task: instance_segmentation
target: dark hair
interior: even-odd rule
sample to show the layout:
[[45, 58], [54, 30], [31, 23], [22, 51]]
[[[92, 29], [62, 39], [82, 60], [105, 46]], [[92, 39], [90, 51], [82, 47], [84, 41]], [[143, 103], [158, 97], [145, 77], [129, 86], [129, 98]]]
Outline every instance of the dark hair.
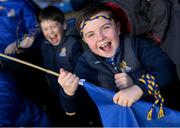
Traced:
[[83, 9], [81, 11], [79, 15], [76, 20], [76, 26], [78, 31], [80, 32], [80, 26], [83, 20], [84, 21], [90, 19], [90, 18], [100, 12], [105, 11], [111, 12], [111, 15], [110, 13], [112, 20], [113, 18], [116, 22], [118, 20], [116, 16], [114, 14], [111, 8], [110, 7], [105, 5], [106, 4], [100, 3], [94, 3], [92, 4], [91, 4], [87, 6]]
[[63, 24], [65, 19], [64, 17], [64, 13], [58, 8], [54, 6], [49, 6], [45, 8], [40, 12], [39, 17], [39, 22], [43, 21], [44, 20], [51, 20], [61, 22], [59, 23]]

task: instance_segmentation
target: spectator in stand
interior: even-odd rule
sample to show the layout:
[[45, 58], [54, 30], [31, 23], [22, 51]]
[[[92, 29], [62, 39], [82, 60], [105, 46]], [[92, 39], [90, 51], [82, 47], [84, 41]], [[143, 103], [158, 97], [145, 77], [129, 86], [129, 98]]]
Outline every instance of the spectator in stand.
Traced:
[[[125, 34], [122, 28], [123, 24], [122, 19], [123, 17], [120, 18], [116, 16], [117, 10], [115, 13], [112, 6], [102, 3], [100, 4], [92, 4], [82, 10], [77, 19], [77, 28], [81, 36], [83, 41], [88, 45], [89, 49], [82, 54], [79, 59], [74, 74], [63, 69], [60, 70], [59, 83], [62, 88], [61, 93], [61, 103], [67, 115], [71, 116], [77, 114], [81, 112], [85, 113], [86, 117], [95, 111], [90, 108], [94, 104], [89, 105], [88, 103], [91, 103], [91, 100], [83, 87], [78, 85], [79, 78], [84, 79], [97, 85], [114, 91], [116, 92], [112, 100], [116, 104], [129, 107], [134, 103], [140, 99], [151, 99], [155, 101], [151, 109], [156, 105], [160, 105], [160, 112], [163, 117], [163, 106], [170, 101], [174, 100], [178, 101], [178, 97], [175, 99], [170, 99], [165, 92], [163, 96], [161, 91], [167, 87], [173, 87], [173, 82], [177, 81], [177, 77], [175, 64], [171, 61], [165, 53], [150, 39], [146, 38], [142, 36], [129, 36]], [[164, 101], [164, 96], [166, 97]]]
[[[42, 10], [39, 16], [40, 26], [42, 31], [45, 38], [41, 45], [41, 50], [43, 62], [43, 67], [53, 71], [58, 72], [60, 68], [64, 68], [68, 71], [73, 72], [77, 62], [78, 58], [81, 54], [83, 50], [79, 39], [69, 35], [66, 35], [66, 30], [67, 26], [63, 12], [58, 8], [54, 6], [48, 6]], [[60, 87], [57, 81], [57, 77], [47, 74], [47, 78], [51, 89], [57, 97], [57, 102], [59, 99]], [[58, 102], [59, 104], [59, 109], [62, 113], [60, 103]], [[70, 125], [72, 124], [68, 122], [69, 126]]]

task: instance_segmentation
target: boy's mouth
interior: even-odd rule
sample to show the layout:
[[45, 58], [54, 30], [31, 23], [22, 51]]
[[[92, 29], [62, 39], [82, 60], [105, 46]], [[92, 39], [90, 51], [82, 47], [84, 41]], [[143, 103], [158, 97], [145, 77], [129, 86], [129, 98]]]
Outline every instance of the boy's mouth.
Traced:
[[104, 51], [108, 51], [111, 50], [111, 42], [107, 42], [103, 44], [98, 48]]
[[56, 35], [49, 37], [50, 39], [53, 43], [57, 43], [58, 42], [58, 38], [57, 35]]

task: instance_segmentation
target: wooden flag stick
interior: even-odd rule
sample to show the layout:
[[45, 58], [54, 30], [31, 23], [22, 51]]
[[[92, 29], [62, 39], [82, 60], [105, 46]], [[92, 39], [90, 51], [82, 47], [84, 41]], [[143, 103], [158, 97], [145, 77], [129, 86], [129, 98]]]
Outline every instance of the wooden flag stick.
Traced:
[[59, 74], [55, 72], [41, 67], [30, 63], [16, 58], [10, 56], [0, 53], [0, 56], [7, 59], [12, 60], [19, 63], [32, 67], [45, 72], [53, 75], [58, 77], [59, 75]]

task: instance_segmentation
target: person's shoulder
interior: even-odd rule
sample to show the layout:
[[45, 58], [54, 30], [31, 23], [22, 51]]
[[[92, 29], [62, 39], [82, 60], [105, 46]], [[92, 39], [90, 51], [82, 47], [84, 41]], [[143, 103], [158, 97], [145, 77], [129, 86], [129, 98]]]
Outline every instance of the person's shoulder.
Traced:
[[83, 52], [79, 58], [82, 60], [86, 60], [91, 61], [93, 57], [94, 58], [95, 57], [93, 52], [91, 52], [91, 50], [89, 48], [87, 49]]
[[82, 56], [93, 56], [94, 55], [88, 47], [83, 53]]
[[79, 49], [83, 49], [81, 40], [76, 38], [77, 37], [71, 36], [65, 36], [63, 40], [65, 41], [61, 42], [66, 46], [70, 47], [68, 48], [70, 49], [74, 49], [72, 48]]
[[48, 40], [44, 39], [42, 39], [41, 44], [44, 45], [49, 45], [50, 44]]
[[72, 44], [70, 45], [79, 44], [82, 43], [79, 41], [81, 40], [73, 36], [67, 35], [69, 36], [64, 36], [64, 40], [63, 38], [64, 42], [64, 43], [68, 43], [69, 45]]
[[[27, 0], [17, 0], [13, 3], [23, 5], [23, 7], [25, 7], [29, 6], [29, 3], [28, 5]], [[9, 1], [12, 2], [14, 1]]]
[[94, 58], [93, 60], [94, 56], [93, 58], [93, 54], [89, 49], [85, 51], [84, 51], [80, 56], [78, 60], [78, 67], [81, 67], [83, 65], [88, 65], [93, 62]]
[[132, 36], [132, 40], [133, 39], [137, 42], [150, 42], [155, 43], [152, 39], [147, 37], [144, 35], [135, 35], [137, 36]]
[[68, 41], [72, 42], [70, 41], [74, 42], [78, 42], [80, 39], [70, 35], [65, 36], [66, 40], [66, 41], [70, 42]]
[[151, 39], [147, 37], [144, 35], [135, 35], [133, 36], [125, 36], [124, 35], [123, 40], [129, 39], [131, 42], [132, 46], [146, 45], [147, 44], [151, 45], [155, 45], [155, 42]]
[[44, 50], [50, 47], [52, 45], [45, 39], [44, 39], [40, 42], [40, 46], [42, 50]]

